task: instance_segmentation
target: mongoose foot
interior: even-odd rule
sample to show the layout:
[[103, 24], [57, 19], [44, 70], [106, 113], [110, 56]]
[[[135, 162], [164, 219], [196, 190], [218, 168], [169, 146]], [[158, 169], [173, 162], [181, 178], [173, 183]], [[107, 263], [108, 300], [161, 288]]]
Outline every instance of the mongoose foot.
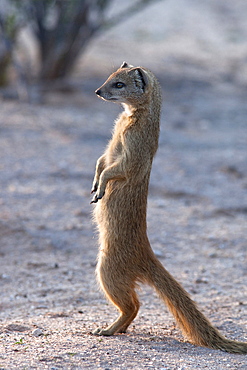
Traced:
[[113, 334], [111, 333], [106, 329], [96, 328], [98, 329], [96, 329], [93, 331], [92, 332], [93, 335], [104, 336], [110, 336]]

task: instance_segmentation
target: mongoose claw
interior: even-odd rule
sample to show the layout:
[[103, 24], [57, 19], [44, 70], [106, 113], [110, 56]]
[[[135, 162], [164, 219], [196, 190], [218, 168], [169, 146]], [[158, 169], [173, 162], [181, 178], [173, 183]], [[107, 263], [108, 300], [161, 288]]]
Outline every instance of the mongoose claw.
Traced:
[[90, 204], [95, 203], [99, 202], [97, 201], [99, 200], [103, 197], [101, 196], [100, 196], [96, 194], [95, 194], [92, 200], [91, 200]]
[[98, 185], [96, 181], [95, 184], [94, 182], [91, 190], [91, 194], [97, 191]]
[[98, 197], [96, 195], [95, 193], [95, 195], [91, 201], [90, 204], [95, 203], [99, 202], [98, 201]]
[[98, 328], [94, 330], [90, 333], [93, 335], [100, 335], [101, 329], [102, 328]]

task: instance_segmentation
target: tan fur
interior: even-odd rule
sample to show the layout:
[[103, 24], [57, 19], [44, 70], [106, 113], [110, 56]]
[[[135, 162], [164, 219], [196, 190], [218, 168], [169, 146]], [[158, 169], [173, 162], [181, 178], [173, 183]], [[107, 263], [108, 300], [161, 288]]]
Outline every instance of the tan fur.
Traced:
[[95, 194], [92, 203], [97, 203], [94, 212], [99, 231], [100, 247], [97, 269], [98, 280], [106, 296], [119, 310], [120, 314], [116, 321], [105, 329], [96, 329], [92, 334], [103, 335], [109, 335], [125, 332], [130, 324], [136, 316], [139, 308], [139, 303], [135, 288], [138, 282], [147, 283], [154, 287], [157, 292], [167, 305], [174, 316], [184, 335], [193, 343], [199, 345], [234, 353], [247, 353], [247, 344], [226, 339], [212, 326], [208, 320], [198, 309], [187, 293], [162, 265], [155, 256], [150, 246], [146, 231], [146, 216], [148, 185], [153, 158], [158, 146], [161, 94], [159, 85], [154, 75], [146, 69], [141, 67], [135, 68], [124, 63], [95, 93], [105, 100], [121, 103], [127, 108], [119, 117], [116, 122], [112, 138], [105, 152], [98, 160], [92, 190]]

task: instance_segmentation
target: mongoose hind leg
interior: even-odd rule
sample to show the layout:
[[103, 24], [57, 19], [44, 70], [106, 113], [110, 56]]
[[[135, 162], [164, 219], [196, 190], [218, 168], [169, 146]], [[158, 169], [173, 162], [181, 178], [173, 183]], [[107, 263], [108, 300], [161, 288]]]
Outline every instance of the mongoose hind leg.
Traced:
[[127, 329], [131, 323], [135, 318], [139, 310], [140, 304], [136, 294], [134, 290], [132, 293], [132, 299], [135, 307], [135, 311], [134, 309], [133, 313], [121, 328], [118, 332], [121, 333], [126, 333]]
[[102, 273], [100, 276], [100, 282], [104, 292], [108, 299], [117, 307], [120, 312], [119, 317], [110, 325], [105, 329], [98, 328], [91, 333], [98, 335], [112, 336], [115, 333], [125, 333], [128, 327], [137, 315], [140, 305], [134, 288], [129, 287], [134, 284], [128, 284], [125, 280], [124, 285], [122, 279], [118, 279], [120, 281], [112, 280], [112, 284], [109, 284], [109, 280], [102, 279]]
[[105, 329], [98, 328], [91, 333], [97, 335], [101, 335], [110, 336], [116, 333], [125, 333], [129, 325], [133, 321], [137, 314], [139, 309], [139, 302], [137, 298], [135, 292], [132, 295], [126, 294], [124, 298], [123, 295], [119, 299], [115, 297], [114, 298], [107, 294], [108, 297], [120, 311], [120, 314], [116, 321], [115, 321]]

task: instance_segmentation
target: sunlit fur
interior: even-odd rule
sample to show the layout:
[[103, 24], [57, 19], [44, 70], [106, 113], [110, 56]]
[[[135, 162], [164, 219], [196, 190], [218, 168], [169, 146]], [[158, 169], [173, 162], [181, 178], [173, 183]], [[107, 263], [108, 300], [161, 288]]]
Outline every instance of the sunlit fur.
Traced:
[[[92, 190], [95, 194], [91, 203], [96, 203], [94, 215], [98, 228], [100, 249], [98, 259], [97, 274], [100, 285], [106, 296], [117, 308], [120, 313], [119, 318], [105, 329], [96, 329], [93, 334], [102, 335], [109, 335], [125, 332], [138, 313], [139, 303], [135, 290], [137, 283], [147, 283], [155, 288], [157, 292], [170, 309], [183, 333], [193, 343], [199, 345], [234, 353], [247, 353], [247, 344], [226, 339], [212, 326], [208, 320], [198, 309], [187, 293], [162, 265], [155, 256], [150, 246], [147, 234], [146, 215], [148, 187], [152, 162], [158, 146], [161, 94], [160, 87], [156, 78], [149, 70], [141, 67], [131, 67], [124, 63], [95, 93], [103, 99], [124, 104], [125, 110], [117, 119], [112, 137], [104, 153], [98, 160]], [[124, 87], [116, 88], [116, 82], [124, 82]]]

